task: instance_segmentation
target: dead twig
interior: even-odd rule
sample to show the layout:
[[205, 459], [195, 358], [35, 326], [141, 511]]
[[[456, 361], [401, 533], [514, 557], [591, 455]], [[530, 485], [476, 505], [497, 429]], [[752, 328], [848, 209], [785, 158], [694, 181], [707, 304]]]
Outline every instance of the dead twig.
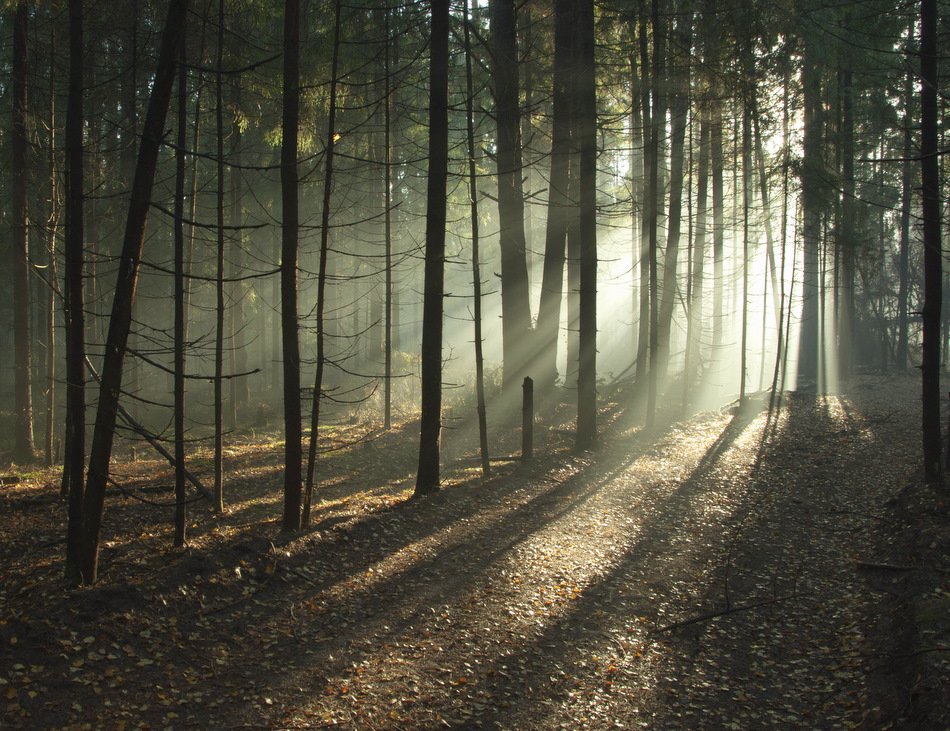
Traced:
[[774, 598], [746, 604], [731, 607], [724, 609], [709, 612], [663, 626], [657, 629], [661, 632], [666, 632], [731, 614], [742, 612], [778, 603], [802, 596], [801, 594], [795, 593]]

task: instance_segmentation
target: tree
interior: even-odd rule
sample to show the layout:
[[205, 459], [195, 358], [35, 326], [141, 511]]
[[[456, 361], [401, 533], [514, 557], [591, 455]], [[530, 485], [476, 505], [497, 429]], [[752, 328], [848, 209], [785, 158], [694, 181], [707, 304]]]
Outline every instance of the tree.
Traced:
[[660, 137], [664, 134], [666, 126], [665, 71], [664, 62], [665, 20], [661, 22], [660, 0], [652, 0], [653, 53], [652, 70], [653, 79], [651, 125], [648, 156], [649, 163], [646, 210], [646, 217], [649, 224], [648, 238], [649, 295], [649, 365], [647, 378], [646, 424], [652, 426], [655, 416], [659, 369], [658, 294], [659, 214], [661, 193], [659, 178], [660, 156]]
[[299, 31], [301, 16], [299, 0], [285, 0], [284, 20], [283, 95], [282, 133], [280, 153], [282, 227], [280, 275], [281, 287], [281, 317], [283, 376], [284, 445], [283, 530], [298, 531], [301, 524], [301, 474], [302, 448], [300, 388], [300, 358], [298, 336], [297, 269], [298, 245], [298, 177], [297, 160], [300, 88], [299, 73]]
[[800, 383], [817, 381], [819, 375], [820, 287], [821, 212], [823, 207], [822, 104], [822, 88], [821, 67], [815, 40], [807, 35], [803, 41], [802, 60], [803, 115], [803, 156], [801, 172], [802, 228], [804, 268], [802, 287], [802, 318], [798, 365], [798, 378]]
[[574, 208], [569, 189], [572, 159], [574, 151], [572, 138], [575, 53], [574, 0], [556, 0], [555, 5], [554, 64], [552, 111], [553, 116], [546, 232], [542, 278], [535, 346], [535, 382], [541, 393], [549, 392], [555, 384], [557, 373], [557, 343], [561, 314], [566, 245], [569, 224]]
[[68, 498], [67, 536], [65, 564], [65, 579], [72, 584], [81, 583], [82, 526], [85, 466], [85, 326], [83, 284], [84, 185], [83, 166], [83, 73], [84, 65], [83, 0], [69, 0], [69, 82], [65, 137], [65, 239], [64, 306], [66, 341], [65, 346], [66, 400], [63, 481], [63, 495]]
[[13, 280], [15, 382], [15, 432], [14, 459], [22, 463], [32, 462], [35, 457], [32, 394], [32, 351], [30, 339], [30, 297], [29, 276], [30, 272], [27, 224], [27, 173], [26, 156], [29, 145], [27, 135], [28, 97], [27, 75], [28, 7], [24, 0], [16, 4], [13, 28], [13, 62], [12, 75], [13, 95], [11, 187], [13, 210], [13, 263], [12, 268]]
[[436, 492], [439, 486], [440, 455], [442, 352], [446, 209], [448, 159], [448, 136], [449, 0], [430, 0], [431, 23], [428, 169], [425, 245], [425, 267], [421, 361], [421, 378], [422, 384], [420, 442], [415, 492], [417, 496]]
[[333, 57], [331, 71], [329, 110], [327, 120], [327, 130], [321, 220], [321, 228], [316, 315], [317, 347], [315, 376], [311, 416], [311, 429], [308, 452], [302, 524], [306, 527], [309, 523], [319, 431], [320, 413], [325, 361], [325, 317], [327, 270], [333, 179], [336, 128], [337, 88], [340, 41], [341, 9], [340, 0], [334, 0], [334, 11]]
[[495, 113], [497, 126], [496, 155], [498, 186], [499, 245], [501, 254], [501, 272], [504, 381], [507, 387], [519, 384], [530, 354], [527, 342], [531, 331], [531, 319], [524, 225], [524, 197], [517, 44], [514, 0], [490, 0]]
[[177, 109], [178, 114], [177, 125], [174, 226], [174, 434], [175, 460], [175, 497], [174, 546], [179, 547], [185, 544], [186, 534], [184, 417], [185, 407], [185, 338], [184, 237], [185, 159], [187, 116], [187, 73], [184, 42], [182, 43], [179, 63]]
[[597, 286], [597, 232], [596, 189], [597, 167], [597, 112], [593, 0], [578, 0], [577, 21], [578, 44], [576, 76], [577, 80], [577, 123], [580, 172], [579, 220], [580, 238], [580, 262], [578, 402], [575, 448], [582, 450], [589, 449], [597, 442], [596, 422], [597, 410], [596, 384]]
[[105, 493], [115, 431], [117, 410], [121, 389], [123, 364], [127, 346], [137, 282], [156, 166], [174, 78], [178, 47], [183, 38], [188, 4], [187, 0], [170, 0], [164, 28], [134, 176], [106, 343], [101, 384], [82, 511], [82, 553], [80, 560], [83, 583], [92, 584], [97, 579], [99, 540]]
[[[474, 343], [476, 378], [475, 388], [481, 462], [483, 477], [490, 474], [490, 464], [487, 429], [487, 414], [484, 379], [483, 337], [482, 332], [482, 293], [479, 249], [478, 190], [476, 168], [476, 151], [474, 127], [474, 89], [472, 65], [471, 38], [469, 25], [468, 0], [463, 0], [463, 33], [465, 48], [466, 86], [466, 140], [467, 144], [472, 252]], [[564, 242], [562, 237], [561, 246], [561, 266], [557, 277], [563, 277], [563, 250]]]
[[215, 309], [214, 388], [214, 485], [213, 490], [216, 512], [224, 511], [223, 488], [223, 359], [225, 316], [224, 268], [225, 262], [224, 183], [223, 73], [224, 29], [224, 0], [218, 0], [218, 27], [215, 81], [216, 104], [215, 109], [216, 135], [216, 233], [217, 237], [215, 279], [216, 304]]
[[937, 0], [921, 0], [920, 70], [921, 168], [924, 256], [924, 281], [922, 375], [922, 415], [924, 475], [928, 482], [942, 482], [942, 439], [940, 417], [940, 339], [942, 292], [942, 266], [938, 129], [937, 82]]

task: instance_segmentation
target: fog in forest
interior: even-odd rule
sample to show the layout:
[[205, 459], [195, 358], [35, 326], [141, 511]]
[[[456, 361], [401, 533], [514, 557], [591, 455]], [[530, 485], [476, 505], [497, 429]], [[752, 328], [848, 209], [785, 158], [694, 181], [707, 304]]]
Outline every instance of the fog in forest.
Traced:
[[[596, 247], [596, 385], [598, 399], [623, 398], [640, 410], [688, 414], [768, 391], [804, 388], [833, 393], [855, 370], [901, 370], [919, 360], [923, 254], [916, 172], [907, 170], [905, 150], [918, 146], [914, 74], [901, 59], [915, 25], [910, 17], [826, 8], [798, 12], [759, 7], [750, 15], [710, 3], [656, 15], [606, 3], [596, 14], [596, 240], [582, 244]], [[215, 380], [219, 380], [223, 424], [229, 433], [278, 430], [282, 411], [281, 267], [282, 15], [275, 9], [227, 2], [221, 9], [191, 9], [183, 39], [187, 71], [174, 84], [157, 163], [122, 382], [122, 405], [151, 432], [170, 440], [174, 363], [175, 135], [185, 140], [183, 183], [186, 438], [197, 449], [214, 431]], [[297, 284], [303, 413], [308, 413], [318, 355], [317, 331], [324, 336], [321, 423], [381, 422], [388, 407], [398, 423], [419, 417], [429, 155], [429, 11], [422, 5], [311, 6], [300, 27], [300, 109], [296, 163], [299, 207]], [[484, 375], [491, 428], [508, 429], [520, 395], [513, 387], [534, 373], [553, 202], [558, 119], [568, 119], [580, 77], [557, 35], [556, 3], [529, 3], [493, 18], [488, 3], [452, 4], [449, 64], [442, 360], [443, 438], [457, 455], [475, 450], [476, 393], [472, 189], [476, 191]], [[162, 28], [162, 4], [148, 2], [86, 17], [83, 270], [86, 348], [94, 369], [102, 364], [131, 186]], [[35, 440], [62, 456], [64, 318], [65, 147], [69, 28], [65, 18], [38, 7], [29, 11], [27, 196], [30, 275], [29, 331]], [[559, 287], [555, 390], [540, 394], [541, 411], [577, 401], [580, 235], [570, 231], [558, 243], [565, 258], [550, 281]], [[503, 350], [505, 249], [525, 268], [510, 283], [527, 323], [508, 355]], [[15, 348], [0, 349], [0, 385], [5, 413], [14, 412]], [[514, 243], [498, 210], [512, 194], [522, 211]], [[13, 332], [13, 286], [5, 277], [0, 320]], [[518, 63], [498, 63], [508, 31]], [[97, 389], [91, 370], [86, 394], [91, 424]], [[567, 154], [577, 164], [580, 136], [576, 122]], [[590, 178], [559, 194], [578, 200]], [[518, 373], [503, 391], [505, 357]], [[141, 437], [120, 424], [120, 445]], [[656, 209], [649, 208], [651, 170], [656, 176]], [[504, 174], [518, 181], [512, 193], [498, 184]], [[468, 151], [466, 110], [470, 110], [474, 147]], [[13, 209], [5, 209], [5, 231], [13, 232]], [[513, 154], [514, 168], [503, 172], [501, 158]], [[824, 30], [814, 42], [809, 23]]]

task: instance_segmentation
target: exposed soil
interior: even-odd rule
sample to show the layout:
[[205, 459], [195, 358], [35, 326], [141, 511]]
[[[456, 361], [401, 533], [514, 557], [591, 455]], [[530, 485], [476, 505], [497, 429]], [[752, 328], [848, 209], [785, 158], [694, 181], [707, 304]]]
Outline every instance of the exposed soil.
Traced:
[[[55, 473], [3, 471], [0, 492], [0, 726], [7, 728], [272, 728], [435, 729], [950, 728], [950, 493], [919, 484], [919, 383], [862, 376], [844, 397], [789, 394], [771, 415], [761, 399], [745, 409], [703, 413], [647, 432], [610, 405], [598, 451], [572, 455], [569, 428], [549, 429], [529, 463], [498, 462], [493, 478], [482, 479], [468, 460], [447, 468], [445, 489], [430, 498], [410, 500], [416, 446], [414, 425], [386, 434], [354, 426], [327, 435], [338, 448], [322, 456], [314, 526], [298, 537], [279, 534], [281, 447], [259, 435], [230, 447], [225, 515], [212, 515], [201, 501], [193, 503], [188, 549], [171, 549], [170, 500], [171, 473], [162, 462], [118, 462], [106, 509], [100, 583], [88, 589], [61, 588], [64, 516]], [[198, 455], [191, 466], [206, 477], [207, 455]]]

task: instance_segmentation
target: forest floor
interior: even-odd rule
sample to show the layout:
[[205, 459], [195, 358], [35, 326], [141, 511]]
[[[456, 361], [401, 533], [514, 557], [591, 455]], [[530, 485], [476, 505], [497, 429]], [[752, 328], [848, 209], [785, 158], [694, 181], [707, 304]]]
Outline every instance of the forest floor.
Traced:
[[[498, 462], [494, 476], [483, 480], [467, 461], [448, 466], [444, 490], [429, 498], [409, 500], [417, 444], [414, 425], [387, 434], [355, 426], [330, 432], [340, 447], [322, 456], [313, 528], [294, 537], [280, 534], [280, 443], [257, 435], [227, 449], [226, 514], [213, 515], [202, 501], [193, 503], [188, 548], [171, 548], [170, 470], [151, 459], [116, 463], [105, 516], [99, 584], [71, 591], [61, 586], [64, 512], [54, 472], [0, 472], [0, 728], [133, 728], [564, 729], [950, 728], [950, 498], [919, 480], [919, 382], [862, 376], [841, 396], [790, 394], [772, 415], [761, 398], [741, 412], [724, 408], [644, 431], [612, 404], [604, 409], [601, 444], [594, 453], [572, 454], [568, 424], [542, 434], [532, 462]], [[208, 455], [197, 455], [192, 468], [207, 477]]]

